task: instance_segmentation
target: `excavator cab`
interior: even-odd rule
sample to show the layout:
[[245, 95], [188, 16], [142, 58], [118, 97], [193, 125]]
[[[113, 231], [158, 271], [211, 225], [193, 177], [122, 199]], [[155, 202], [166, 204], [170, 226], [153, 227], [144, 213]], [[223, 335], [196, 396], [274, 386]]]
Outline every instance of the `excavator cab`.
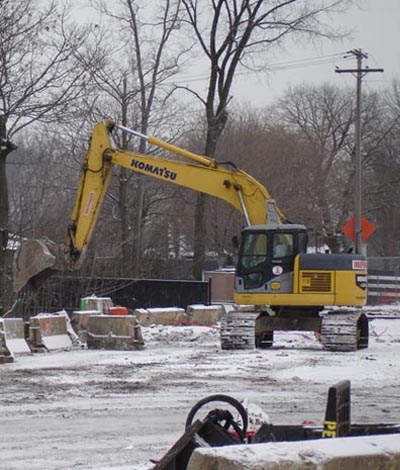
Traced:
[[325, 306], [363, 306], [366, 301], [366, 286], [367, 262], [364, 256], [353, 254], [307, 253], [307, 231], [305, 226], [294, 224], [278, 224], [247, 226], [242, 233], [242, 240], [239, 251], [235, 283], [235, 303], [240, 304], [267, 305], [280, 307], [288, 306], [321, 308]]
[[301, 225], [281, 224], [283, 225], [270, 225], [252, 226], [244, 229], [238, 257], [236, 285], [237, 290], [242, 292], [251, 291], [272, 292], [293, 293], [293, 278], [295, 258], [299, 253], [306, 253], [308, 237], [306, 228]]
[[221, 348], [226, 349], [244, 349], [255, 345], [260, 348], [268, 348], [273, 345], [274, 331], [314, 331], [321, 340], [324, 349], [342, 351], [353, 351], [368, 346], [368, 319], [362, 310], [354, 308], [365, 305], [366, 299], [367, 260], [361, 255], [321, 253], [307, 253], [307, 232], [305, 226], [288, 224], [270, 225], [252, 225], [243, 230], [236, 271], [234, 300], [237, 305], [254, 305], [254, 311], [235, 312], [221, 322]]

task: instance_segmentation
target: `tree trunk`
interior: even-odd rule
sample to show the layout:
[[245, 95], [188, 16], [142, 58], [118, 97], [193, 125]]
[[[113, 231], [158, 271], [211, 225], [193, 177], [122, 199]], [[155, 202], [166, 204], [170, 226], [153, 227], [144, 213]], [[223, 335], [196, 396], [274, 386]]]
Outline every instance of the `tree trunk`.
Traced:
[[203, 268], [206, 260], [206, 240], [207, 232], [206, 225], [207, 209], [206, 211], [207, 203], [207, 196], [200, 192], [197, 196], [195, 215], [195, 227], [193, 253], [193, 275], [194, 279], [201, 280]]
[[135, 232], [133, 251], [133, 276], [136, 278], [140, 278], [142, 274], [142, 234], [144, 223], [143, 217], [144, 207], [144, 188], [142, 175], [138, 174], [136, 197], [138, 199], [134, 202], [136, 203], [135, 224], [134, 228]]
[[15, 150], [16, 146], [7, 140], [6, 123], [5, 118], [1, 116], [0, 119], [0, 313], [6, 306], [8, 300], [6, 297], [8, 291], [7, 278], [7, 252], [9, 221], [9, 200], [7, 179], [6, 172], [6, 162], [8, 154]]
[[[120, 276], [129, 276], [129, 267], [131, 256], [130, 229], [129, 216], [128, 193], [128, 170], [121, 167], [119, 174], [119, 201], [118, 205], [120, 216], [121, 238], [121, 251], [122, 259], [118, 270]], [[127, 127], [127, 109], [128, 105], [127, 94], [127, 79], [124, 75], [123, 82], [123, 92], [121, 98], [121, 103], [122, 125]], [[122, 131], [122, 148], [127, 151], [128, 143], [128, 137], [126, 131]]]
[[130, 262], [132, 254], [130, 237], [131, 233], [131, 227], [129, 210], [128, 195], [129, 190], [128, 185], [129, 184], [128, 177], [128, 170], [124, 168], [120, 168], [119, 179], [119, 202], [118, 202], [120, 218], [121, 236], [121, 260], [119, 268], [119, 275], [124, 277], [130, 275]]
[[[194, 279], [201, 280], [202, 276], [202, 272], [206, 261], [207, 235], [207, 208], [210, 197], [200, 192], [197, 196], [195, 215], [195, 226], [193, 252], [193, 267], [192, 271]], [[216, 152], [217, 142], [223, 130], [224, 122], [217, 122], [217, 119], [213, 119], [213, 122], [208, 121], [208, 126], [205, 150], [205, 155], [213, 158]]]
[[4, 150], [0, 150], [0, 314], [4, 307], [5, 309], [6, 275], [7, 270], [6, 261], [6, 251], [8, 240], [8, 192], [6, 174], [6, 158], [7, 154]]
[[[143, 272], [142, 265], [143, 238], [144, 218], [144, 213], [145, 191], [143, 174], [142, 176], [139, 172], [136, 176], [137, 182], [136, 200], [135, 202], [136, 208], [134, 229], [135, 233], [133, 249], [133, 276], [136, 278], [140, 278]], [[141, 110], [142, 117], [140, 131], [142, 134], [146, 135], [148, 130], [149, 113], [149, 109], [147, 108], [146, 101], [143, 96], [142, 105], [142, 112]], [[140, 154], [145, 154], [147, 150], [147, 145], [145, 139], [140, 139], [139, 148], [138, 150]]]

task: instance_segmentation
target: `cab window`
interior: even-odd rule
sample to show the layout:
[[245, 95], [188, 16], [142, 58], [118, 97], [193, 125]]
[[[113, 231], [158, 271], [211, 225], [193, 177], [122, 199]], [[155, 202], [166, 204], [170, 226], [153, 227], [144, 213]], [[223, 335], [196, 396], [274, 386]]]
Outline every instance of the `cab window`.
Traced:
[[278, 259], [293, 256], [294, 252], [293, 239], [293, 234], [281, 233], [275, 233], [273, 237], [273, 258]]
[[263, 233], [258, 234], [256, 233], [250, 233], [245, 237], [240, 261], [241, 266], [245, 268], [251, 268], [259, 265], [263, 263], [267, 260], [268, 246], [268, 241], [267, 234]]
[[300, 232], [298, 235], [298, 249], [299, 253], [307, 253], [307, 249], [308, 239], [307, 233], [303, 232]]

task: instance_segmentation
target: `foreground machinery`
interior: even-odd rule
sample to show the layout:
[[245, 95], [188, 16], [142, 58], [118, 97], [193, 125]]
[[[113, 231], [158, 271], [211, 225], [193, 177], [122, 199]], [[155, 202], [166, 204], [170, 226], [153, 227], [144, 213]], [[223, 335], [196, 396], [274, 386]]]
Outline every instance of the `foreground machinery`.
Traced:
[[[363, 256], [350, 254], [307, 254], [307, 230], [304, 225], [288, 224], [266, 188], [251, 176], [230, 162], [219, 162], [215, 159], [195, 154], [153, 137], [148, 137], [109, 121], [95, 125], [88, 150], [82, 165], [80, 180], [66, 243], [59, 245], [47, 239], [23, 241], [16, 255], [14, 265], [14, 287], [17, 292], [29, 285], [33, 288], [55, 270], [78, 270], [82, 264], [110, 181], [113, 165], [118, 166], [225, 200], [243, 214], [246, 225], [243, 231], [239, 249], [235, 283], [235, 303], [255, 306], [251, 311], [232, 311], [223, 319], [221, 327], [221, 345], [223, 349], [241, 349], [257, 347], [266, 348], [272, 346], [274, 330], [306, 330], [321, 332], [323, 347], [330, 350], [351, 351], [368, 346], [368, 319], [360, 308], [366, 300], [367, 262]], [[119, 128], [146, 140], [150, 143], [191, 161], [181, 161], [130, 152], [116, 148], [111, 134]]]
[[[364, 436], [374, 436], [394, 434], [400, 435], [400, 424], [357, 424], [351, 423], [351, 396], [350, 381], [345, 380], [329, 387], [325, 418], [322, 425], [307, 421], [299, 425], [276, 425], [271, 423], [267, 415], [261, 410], [254, 410], [229, 395], [212, 395], [197, 402], [190, 411], [186, 419], [185, 432], [181, 437], [158, 462], [154, 462], [153, 470], [184, 470], [188, 468], [188, 464], [195, 449], [236, 445], [304, 441]], [[321, 461], [317, 468], [356, 468], [382, 468], [398, 468], [394, 460], [390, 462], [390, 453], [386, 447], [380, 462], [383, 466], [377, 466], [373, 455], [366, 454], [357, 462], [353, 459], [349, 459], [349, 463], [345, 464], [340, 456], [325, 467]], [[230, 468], [226, 460], [221, 459], [220, 467], [214, 458], [215, 468]], [[304, 454], [301, 468], [315, 468], [303, 461], [312, 455]], [[281, 468], [277, 461], [272, 465], [265, 464], [265, 468]], [[291, 467], [286, 461], [282, 468], [300, 468], [295, 462]], [[256, 468], [256, 464], [252, 462], [251, 468]], [[264, 462], [260, 458], [260, 466]], [[291, 457], [288, 452], [288, 462]], [[247, 453], [243, 447], [243, 454]]]

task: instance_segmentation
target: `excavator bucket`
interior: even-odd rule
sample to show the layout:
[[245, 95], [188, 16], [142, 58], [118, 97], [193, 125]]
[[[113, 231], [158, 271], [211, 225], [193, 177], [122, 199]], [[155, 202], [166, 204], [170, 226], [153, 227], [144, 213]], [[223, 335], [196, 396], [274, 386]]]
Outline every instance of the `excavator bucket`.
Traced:
[[22, 241], [14, 256], [13, 265], [13, 281], [14, 291], [18, 293], [25, 287], [28, 286], [35, 290], [55, 271], [66, 269], [64, 254], [64, 245], [59, 245], [52, 241], [46, 238], [40, 239], [27, 239]]

